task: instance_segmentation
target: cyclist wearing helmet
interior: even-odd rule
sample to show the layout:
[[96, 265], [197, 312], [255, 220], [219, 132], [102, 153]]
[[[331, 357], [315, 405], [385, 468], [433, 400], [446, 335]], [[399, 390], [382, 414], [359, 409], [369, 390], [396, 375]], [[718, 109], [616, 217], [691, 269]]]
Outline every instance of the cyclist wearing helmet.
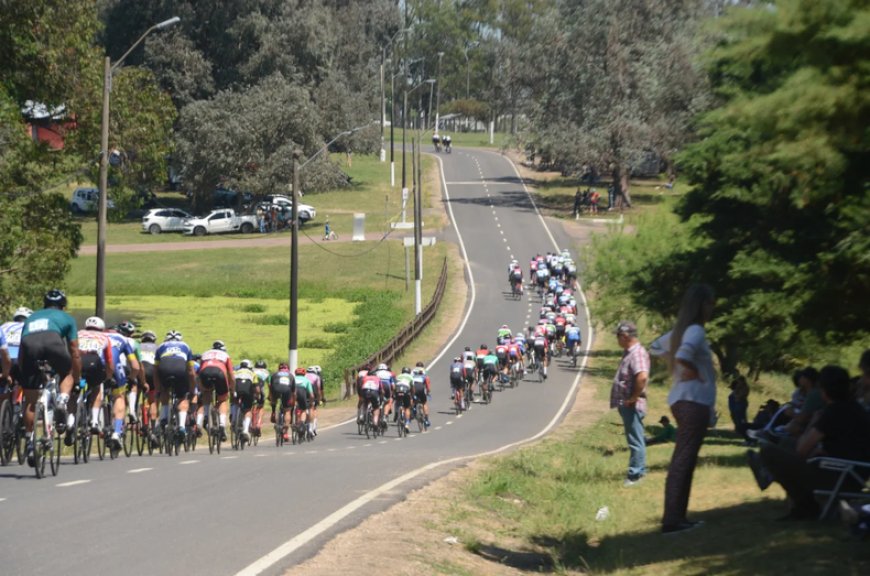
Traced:
[[271, 375], [268, 370], [267, 363], [261, 359], [256, 362], [254, 368], [254, 372], [257, 378], [255, 382], [254, 399], [255, 404], [252, 410], [251, 434], [254, 436], [260, 436], [262, 423], [262, 410], [265, 404], [265, 389], [270, 383]]
[[504, 324], [499, 329], [497, 333], [497, 343], [500, 343], [507, 339], [508, 339], [513, 335], [508, 325]]
[[[256, 384], [258, 378], [254, 371], [251, 360], [243, 359], [239, 365], [239, 369], [235, 371], [235, 392], [238, 399], [238, 406], [233, 405], [233, 419], [237, 418], [241, 415], [243, 419], [243, 429], [241, 437], [242, 442], [246, 442], [250, 439], [251, 411], [253, 407]], [[197, 414], [198, 423], [201, 427], [199, 420], [200, 416]]]
[[140, 364], [142, 368], [143, 378], [143, 391], [144, 395], [143, 424], [146, 430], [150, 429], [151, 424], [157, 421], [157, 411], [158, 407], [157, 396], [157, 392], [154, 382], [154, 371], [155, 357], [158, 346], [156, 342], [156, 334], [150, 330], [142, 333], [139, 345]]
[[227, 405], [226, 400], [230, 391], [235, 387], [235, 376], [231, 359], [227, 351], [226, 345], [220, 340], [216, 340], [213, 344], [211, 349], [202, 353], [201, 362], [198, 374], [201, 388], [201, 401], [197, 413], [197, 424], [201, 427], [204, 412], [208, 407], [212, 399], [212, 391], [219, 413], [219, 421], [221, 441], [226, 441]]
[[127, 397], [128, 401], [127, 407], [132, 421], [137, 420], [137, 402], [139, 390], [145, 391], [146, 381], [146, 376], [142, 362], [140, 342], [133, 337], [136, 327], [131, 321], [124, 321], [117, 326], [117, 331], [126, 338], [132, 349], [139, 367], [136, 371], [132, 362], [129, 367], [130, 371], [129, 376], [135, 376], [135, 383], [131, 385], [130, 390]]
[[314, 396], [313, 406], [311, 412], [312, 416], [311, 423], [311, 429], [314, 436], [317, 436], [317, 406], [323, 404], [323, 398], [324, 398], [319, 366], [309, 366], [306, 370], [305, 376], [311, 383]]
[[295, 402], [297, 418], [302, 417], [305, 431], [309, 436], [311, 433], [310, 425], [311, 419], [311, 408], [315, 399], [313, 388], [309, 379], [305, 377], [306, 372], [304, 368], [298, 367], [295, 371], [294, 381], [295, 387]]
[[[292, 414], [291, 411], [295, 397], [294, 390], [295, 380], [294, 376], [291, 372], [287, 363], [280, 363], [278, 371], [271, 375], [269, 391], [271, 409], [272, 413], [271, 420], [272, 424], [276, 422], [276, 410], [280, 410], [284, 412], [284, 418], [285, 426], [290, 426]], [[289, 440], [288, 427], [284, 428], [284, 441]]]
[[468, 383], [468, 387], [471, 395], [473, 395], [473, 387], [476, 382], [478, 373], [477, 374], [476, 354], [472, 352], [470, 347], [466, 346], [462, 354], [463, 370], [463, 377]]
[[427, 429], [430, 426], [428, 401], [431, 395], [431, 384], [422, 361], [418, 361], [415, 367], [412, 371], [414, 402], [416, 406], [421, 406], [425, 417], [424, 424]]
[[183, 340], [182, 333], [172, 330], [166, 334], [165, 341], [159, 346], [155, 354], [154, 384], [158, 391], [161, 405], [161, 425], [165, 426], [169, 419], [169, 389], [173, 390], [178, 401], [179, 421], [179, 427], [185, 426], [189, 407], [189, 396], [195, 387], [194, 357], [190, 348]]
[[395, 402], [397, 406], [397, 414], [400, 409], [402, 413], [402, 424], [407, 433], [410, 428], [410, 421], [413, 385], [413, 379], [410, 368], [403, 367], [400, 374], [396, 376], [396, 381], [394, 389]]
[[379, 416], [381, 412], [381, 406], [383, 399], [383, 388], [382, 383], [379, 377], [367, 369], [360, 379], [359, 391], [362, 404], [361, 408], [363, 411], [358, 414], [358, 421], [362, 422], [366, 413], [368, 406], [372, 406], [373, 416], [373, 423], [376, 428], [379, 424]]
[[391, 371], [386, 363], [381, 363], [376, 369], [375, 374], [380, 380], [383, 392], [384, 402], [382, 409], [382, 427], [386, 430], [389, 415], [392, 414], [392, 389], [396, 379], [395, 374]]
[[[138, 380], [142, 370], [134, 346], [132, 339], [120, 333], [113, 331], [107, 333], [111, 343], [115, 367], [114, 380], [108, 381], [108, 388], [104, 389], [104, 394], [110, 393], [113, 404], [113, 421], [114, 431], [111, 439], [120, 449], [121, 437], [125, 421], [125, 416], [128, 411], [131, 417], [135, 417], [136, 400], [138, 389]], [[135, 326], [130, 323], [125, 323], [130, 335], [135, 330]]]
[[[114, 375], [114, 359], [111, 343], [108, 336], [104, 331], [105, 325], [102, 319], [94, 316], [86, 319], [84, 329], [78, 332], [78, 337], [82, 368], [82, 377], [87, 383], [92, 392], [89, 398], [89, 406], [91, 413], [91, 428], [93, 433], [101, 433], [99, 419], [103, 398], [103, 384]], [[78, 394], [74, 393], [69, 404], [68, 424], [74, 424], [74, 417], [78, 399]], [[73, 426], [69, 425], [64, 441], [66, 445], [71, 445], [73, 441]]]
[[484, 357], [488, 354], [489, 350], [487, 345], [482, 343], [476, 352], [475, 358], [476, 362], [478, 378], [479, 379], [483, 366], [483, 361]]
[[[81, 377], [81, 365], [78, 343], [77, 327], [74, 318], [65, 312], [67, 302], [65, 294], [59, 290], [51, 290], [44, 295], [44, 308], [32, 314], [24, 321], [19, 352], [19, 364], [25, 404], [24, 420], [27, 433], [32, 431], [34, 419], [34, 406], [39, 396], [42, 383], [39, 362], [46, 361], [58, 376], [60, 390], [56, 400], [55, 422], [59, 432], [65, 432], [67, 417], [67, 405], [74, 381], [78, 382]], [[33, 464], [32, 446], [28, 446], [28, 463]]]
[[[2, 346], [2, 350], [4, 366], [4, 374], [13, 385], [19, 380], [18, 367], [18, 358], [22, 331], [24, 322], [32, 313], [31, 309], [24, 307], [20, 307], [14, 312], [12, 321], [7, 322], [0, 326], [0, 340], [5, 341]], [[8, 359], [8, 370], [6, 363]]]

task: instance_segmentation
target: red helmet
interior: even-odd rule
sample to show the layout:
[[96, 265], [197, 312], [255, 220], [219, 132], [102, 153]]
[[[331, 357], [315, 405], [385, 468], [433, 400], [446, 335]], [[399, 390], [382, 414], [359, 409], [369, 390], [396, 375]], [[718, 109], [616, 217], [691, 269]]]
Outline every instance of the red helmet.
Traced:
[[305, 375], [306, 371], [305, 368], [301, 367], [299, 367], [295, 370], [295, 374], [298, 375]]

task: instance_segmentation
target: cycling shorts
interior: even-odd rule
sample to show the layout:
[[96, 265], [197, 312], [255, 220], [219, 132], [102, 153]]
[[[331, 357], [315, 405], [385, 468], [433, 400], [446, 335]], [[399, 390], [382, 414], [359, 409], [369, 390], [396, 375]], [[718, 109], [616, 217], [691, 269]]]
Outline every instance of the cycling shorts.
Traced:
[[91, 389], [95, 389], [106, 380], [106, 368], [100, 355], [95, 352], [88, 352], [81, 355], [81, 360], [82, 366], [81, 373], [82, 377], [87, 381], [88, 385]]
[[307, 410], [310, 408], [311, 404], [307, 390], [301, 389], [297, 389], [295, 397], [296, 401], [296, 408], [300, 410]]
[[424, 389], [423, 391], [414, 391], [414, 399], [417, 404], [427, 404], [428, 397]]
[[160, 362], [157, 368], [161, 384], [161, 390], [167, 390], [171, 388], [174, 392], [176, 397], [180, 399], [187, 397], [190, 391], [187, 370], [187, 363], [185, 359], [181, 358], [169, 357]]
[[207, 391], [214, 390], [216, 396], [218, 400], [222, 400], [226, 398], [229, 390], [225, 373], [219, 368], [215, 366], [207, 366], [200, 371], [199, 378], [203, 391]]
[[238, 396], [239, 401], [243, 409], [246, 411], [250, 410], [253, 406], [253, 401], [254, 385], [252, 381], [248, 379], [237, 379], [235, 382], [235, 390]]
[[498, 369], [498, 367], [494, 364], [486, 364], [484, 367], [484, 376], [493, 376], [497, 373]]
[[389, 401], [392, 396], [392, 385], [384, 383], [383, 382], [384, 397], [386, 401]]
[[380, 407], [381, 401], [379, 392], [375, 390], [364, 389], [363, 391], [366, 402], [376, 409]]
[[402, 393], [397, 393], [395, 396], [395, 402], [399, 408], [410, 408], [412, 396], [410, 391]]
[[38, 361], [45, 359], [57, 375], [59, 382], [70, 373], [72, 366], [72, 360], [67, 345], [58, 332], [37, 332], [22, 338], [19, 354], [19, 364], [21, 372], [21, 388], [30, 390], [39, 389], [41, 385], [41, 379]]
[[294, 396], [289, 385], [275, 384], [271, 386], [271, 396], [272, 402], [277, 402], [280, 398], [280, 407], [284, 409], [289, 409], [292, 405]]
[[465, 383], [464, 379], [460, 376], [459, 377], [453, 376], [451, 376], [451, 387], [454, 389], [458, 389], [463, 388]]

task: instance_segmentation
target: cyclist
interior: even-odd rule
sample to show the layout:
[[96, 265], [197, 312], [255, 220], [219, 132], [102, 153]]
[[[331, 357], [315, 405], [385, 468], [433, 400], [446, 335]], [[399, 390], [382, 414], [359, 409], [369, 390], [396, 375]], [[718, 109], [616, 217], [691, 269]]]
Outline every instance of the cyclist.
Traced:
[[434, 133], [432, 137], [432, 142], [436, 152], [440, 152], [441, 148], [441, 139], [438, 133]]
[[126, 412], [135, 420], [136, 401], [138, 394], [138, 381], [142, 372], [134, 345], [135, 341], [130, 337], [135, 332], [135, 326], [129, 322], [124, 322], [118, 326], [118, 331], [109, 331], [107, 334], [112, 345], [112, 350], [115, 367], [114, 379], [108, 381], [109, 391], [113, 400], [113, 433], [111, 439], [117, 448], [121, 448], [121, 435], [124, 429]]
[[[54, 289], [47, 292], [43, 297], [44, 308], [32, 314], [24, 321], [19, 352], [19, 364], [23, 394], [25, 401], [24, 419], [25, 429], [28, 435], [32, 432], [34, 420], [34, 408], [40, 394], [41, 383], [39, 361], [46, 361], [57, 374], [59, 383], [59, 393], [56, 400], [55, 421], [59, 432], [65, 432], [67, 417], [67, 406], [74, 381], [78, 382], [81, 377], [81, 366], [76, 323], [73, 317], [63, 311], [67, 304], [66, 296], [62, 291]], [[28, 444], [28, 464], [33, 465], [33, 446]]]
[[461, 410], [465, 410], [465, 405], [463, 399], [463, 391], [465, 384], [465, 369], [461, 357], [458, 356], [453, 359], [449, 369], [450, 375], [450, 382], [454, 399], [459, 405]]
[[255, 382], [254, 399], [255, 404], [252, 410], [251, 435], [260, 437], [262, 424], [262, 410], [265, 404], [265, 392], [264, 388], [270, 384], [271, 379], [271, 375], [268, 370], [267, 363], [262, 359], [255, 362], [254, 372], [257, 377]]
[[366, 374], [361, 377], [359, 388], [360, 396], [362, 402], [364, 411], [360, 417], [361, 422], [369, 406], [371, 406], [373, 411], [373, 423], [376, 429], [379, 424], [379, 414], [381, 405], [383, 398], [383, 390], [381, 380], [375, 375], [366, 371]]
[[546, 329], [542, 330], [536, 330], [533, 342], [535, 362], [536, 367], [542, 366], [543, 379], [547, 379], [547, 369], [549, 360], [548, 347], [548, 342]]
[[[105, 328], [104, 321], [98, 317], [90, 317], [86, 319], [84, 329], [78, 332], [79, 349], [81, 356], [81, 375], [92, 392], [90, 397], [91, 421], [91, 431], [100, 434], [99, 417], [102, 405], [103, 389], [104, 382], [113, 377], [115, 368], [112, 346], [108, 335], [104, 332]], [[78, 400], [78, 394], [74, 393], [71, 397], [69, 405], [70, 409], [67, 419], [67, 428], [64, 443], [69, 446], [74, 442], [75, 412]]]
[[490, 390], [489, 386], [497, 375], [499, 370], [499, 358], [494, 351], [490, 351], [488, 355], [484, 359], [482, 387], [482, 392]]
[[161, 425], [165, 426], [169, 419], [169, 389], [173, 390], [177, 399], [177, 406], [179, 413], [179, 435], [184, 436], [189, 404], [189, 396], [195, 389], [196, 374], [194, 370], [195, 363], [193, 354], [190, 348], [183, 340], [182, 333], [172, 330], [167, 333], [164, 341], [158, 348], [155, 354], [154, 384], [158, 391], [161, 407]]
[[32, 314], [32, 310], [26, 307], [19, 307], [13, 314], [12, 321], [7, 322], [0, 326], [0, 336], [5, 342], [4, 350], [9, 362], [9, 367], [8, 371], [4, 371], [8, 381], [14, 385], [19, 380], [18, 367], [18, 360], [21, 337], [24, 321]]
[[369, 375], [371, 369], [371, 365], [367, 363], [359, 370], [357, 375], [356, 386], [358, 397], [358, 418], [357, 416], [358, 423], [362, 423], [365, 415], [364, 406], [366, 402], [365, 395], [363, 392], [362, 386], [364, 378]]
[[499, 371], [503, 374], [507, 374], [509, 367], [509, 344], [511, 340], [510, 335], [507, 338], [501, 339], [499, 344], [495, 348], [495, 355], [498, 360], [498, 365]]
[[466, 346], [462, 354], [462, 358], [464, 370], [464, 376], [468, 384], [469, 390], [473, 390], [473, 387], [478, 377], [476, 357], [476, 353], [472, 351], [470, 347]]
[[[144, 390], [146, 381], [144, 367], [141, 362], [141, 349], [140, 342], [133, 337], [136, 327], [131, 321], [124, 321], [117, 325], [117, 331], [126, 338], [132, 349], [135, 359], [135, 365], [131, 360], [130, 369], [130, 374], [135, 376], [135, 383], [131, 386], [127, 396], [127, 407], [131, 421], [137, 421], [137, 403], [139, 390]], [[134, 367], [138, 364], [138, 370]]]
[[310, 380], [305, 375], [306, 373], [305, 368], [300, 367], [295, 370], [295, 405], [297, 414], [304, 415], [303, 425], [306, 433], [310, 432], [310, 424], [311, 408], [315, 399], [314, 391]]
[[220, 340], [215, 340], [210, 350], [203, 352], [198, 375], [202, 394], [202, 398], [197, 413], [197, 424], [200, 429], [204, 420], [204, 414], [212, 399], [212, 391], [219, 413], [220, 441], [226, 441], [227, 405], [226, 401], [230, 391], [235, 385], [235, 376], [232, 362], [224, 342]]
[[[234, 396], [238, 398], [240, 410], [234, 410], [234, 418], [243, 417], [243, 427], [241, 437], [242, 442], [246, 442], [250, 439], [251, 411], [253, 407], [256, 384], [258, 377], [253, 369], [252, 362], [247, 359], [243, 359], [239, 365], [239, 369], [234, 372]], [[197, 415], [198, 424], [201, 428], [200, 414]], [[234, 404], [233, 409], [237, 408]]]
[[294, 391], [293, 389], [295, 381], [287, 363], [280, 363], [277, 372], [271, 375], [270, 380], [269, 392], [271, 409], [272, 413], [271, 422], [276, 424], [277, 418], [276, 408], [284, 412], [284, 423], [285, 421], [284, 438], [285, 441], [289, 440], [288, 429], [287, 427], [292, 420], [292, 416], [291, 412], [294, 399]]
[[444, 149], [445, 153], [451, 153], [452, 149], [452, 139], [450, 135], [444, 134], [441, 139]]
[[376, 369], [375, 374], [380, 380], [382, 386], [382, 390], [384, 401], [382, 409], [382, 427], [386, 429], [387, 419], [392, 412], [392, 388], [396, 380], [395, 374], [391, 371], [386, 363], [380, 363]]
[[521, 296], [523, 292], [523, 272], [521, 267], [517, 261], [513, 260], [509, 269], [509, 282], [513, 290], [514, 286], [518, 287], [516, 290]]
[[429, 429], [430, 426], [428, 400], [431, 396], [431, 383], [425, 369], [422, 361], [418, 361], [415, 367], [412, 371], [414, 400], [415, 405], [417, 405], [419, 410], [421, 405], [424, 415], [424, 426]]
[[410, 368], [403, 367], [400, 374], [396, 378], [396, 383], [394, 389], [395, 402], [397, 406], [397, 412], [401, 409], [402, 416], [402, 420], [405, 432], [409, 432], [410, 426], [410, 411], [412, 400], [414, 386]]
[[578, 352], [582, 341], [581, 329], [572, 322], [567, 325], [565, 331], [565, 335], [569, 357], [573, 359]]
[[483, 364], [483, 359], [489, 352], [487, 344], [481, 344], [476, 353], [476, 370], [478, 377], [478, 382], [482, 376]]
[[497, 331], [497, 336], [496, 340], [499, 344], [508, 339], [512, 336], [512, 332], [507, 324], [503, 324]]
[[[140, 362], [144, 376], [142, 383], [144, 399], [143, 397], [143, 404], [145, 408], [143, 411], [143, 424], [148, 430], [153, 423], [157, 422], [158, 405], [157, 398], [157, 390], [154, 384], [154, 368], [156, 353], [158, 346], [156, 342], [156, 334], [150, 330], [142, 333], [139, 346]], [[153, 435], [148, 441], [155, 441]]]
[[515, 364], [517, 364], [519, 374], [522, 374], [523, 366], [523, 351], [521, 346], [516, 339], [512, 339], [508, 345], [508, 359], [509, 367], [511, 367]]
[[314, 399], [311, 411], [311, 431], [314, 436], [317, 436], [317, 411], [318, 405], [324, 405], [324, 396], [321, 376], [320, 375], [321, 370], [319, 366], [312, 365], [307, 368], [305, 375], [311, 383], [314, 394]]

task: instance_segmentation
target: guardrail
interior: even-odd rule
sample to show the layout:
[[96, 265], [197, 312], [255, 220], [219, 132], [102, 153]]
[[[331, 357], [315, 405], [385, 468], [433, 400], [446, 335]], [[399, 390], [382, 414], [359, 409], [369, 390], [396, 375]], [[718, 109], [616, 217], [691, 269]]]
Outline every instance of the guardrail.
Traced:
[[356, 376], [365, 365], [376, 365], [382, 363], [392, 364], [395, 360], [426, 326], [436, 313], [444, 294], [447, 282], [447, 258], [445, 257], [443, 263], [440, 276], [432, 299], [411, 322], [407, 324], [383, 347], [372, 355], [365, 361], [355, 366], [345, 369], [344, 374], [345, 389], [343, 397], [346, 399], [356, 393], [355, 386]]

